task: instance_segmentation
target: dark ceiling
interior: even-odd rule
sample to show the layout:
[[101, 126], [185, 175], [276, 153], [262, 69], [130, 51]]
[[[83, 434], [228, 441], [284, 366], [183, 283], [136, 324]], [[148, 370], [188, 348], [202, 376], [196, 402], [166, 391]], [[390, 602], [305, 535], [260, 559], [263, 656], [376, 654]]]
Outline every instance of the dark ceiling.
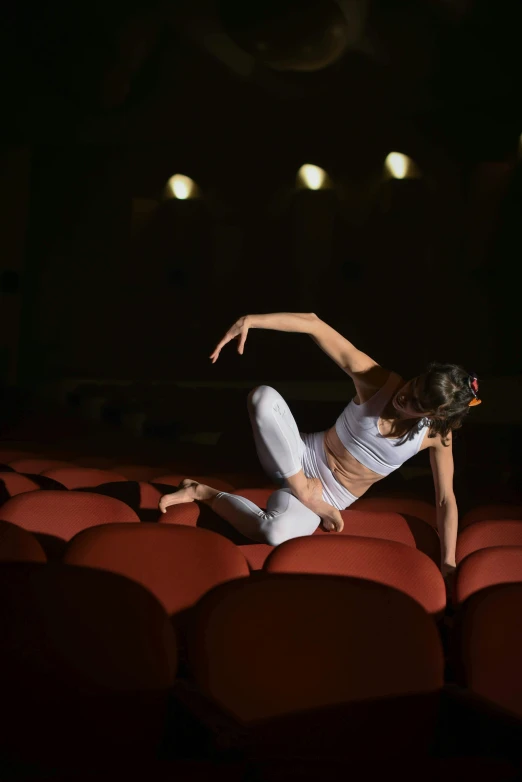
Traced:
[[[522, 28], [521, 1], [452, 0], [352, 0], [302, 0], [312, 19], [289, 24], [281, 9], [292, 19], [296, 0], [250, 0], [251, 5], [223, 0], [188, 0], [167, 3], [88, 0], [66, 5], [53, 0], [49, 3], [12, 5], [4, 29], [4, 133], [9, 141], [35, 144], [94, 143], [156, 146], [158, 155], [182, 156], [207, 177], [229, 157], [240, 163], [258, 157], [258, 177], [269, 177], [271, 165], [287, 165], [292, 170], [308, 151], [330, 168], [349, 166], [353, 175], [362, 174], [371, 154], [361, 158], [357, 151], [361, 141], [380, 154], [394, 146], [421, 157], [428, 147], [463, 162], [504, 159], [514, 153], [522, 127], [522, 59], [519, 55], [519, 33]], [[154, 187], [154, 154], [151, 161], [151, 180], [145, 189]], [[332, 28], [336, 34], [336, 45], [328, 43]], [[300, 46], [300, 37], [308, 35], [308, 45]]]

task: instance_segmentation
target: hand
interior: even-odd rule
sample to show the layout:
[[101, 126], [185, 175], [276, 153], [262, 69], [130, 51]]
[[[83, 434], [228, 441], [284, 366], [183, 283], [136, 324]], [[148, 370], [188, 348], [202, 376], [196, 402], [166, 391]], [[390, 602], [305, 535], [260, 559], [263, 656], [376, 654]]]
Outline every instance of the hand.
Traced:
[[229, 329], [216, 347], [213, 353], [210, 357], [212, 360], [212, 364], [216, 362], [222, 348], [233, 339], [239, 338], [238, 354], [242, 355], [250, 325], [249, 324], [248, 316], [243, 316], [236, 321]]

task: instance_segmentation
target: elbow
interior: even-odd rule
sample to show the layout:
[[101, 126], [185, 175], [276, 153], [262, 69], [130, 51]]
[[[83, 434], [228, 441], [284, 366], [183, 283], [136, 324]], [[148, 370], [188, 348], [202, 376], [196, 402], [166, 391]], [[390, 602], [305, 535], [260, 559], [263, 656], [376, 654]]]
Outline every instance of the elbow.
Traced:
[[447, 493], [441, 496], [436, 497], [437, 511], [444, 513], [449, 510], [457, 511], [457, 499], [453, 493]]
[[436, 497], [436, 504], [438, 508], [445, 508], [452, 507], [457, 505], [455, 494], [452, 492], [448, 493], [448, 492], [443, 495]]

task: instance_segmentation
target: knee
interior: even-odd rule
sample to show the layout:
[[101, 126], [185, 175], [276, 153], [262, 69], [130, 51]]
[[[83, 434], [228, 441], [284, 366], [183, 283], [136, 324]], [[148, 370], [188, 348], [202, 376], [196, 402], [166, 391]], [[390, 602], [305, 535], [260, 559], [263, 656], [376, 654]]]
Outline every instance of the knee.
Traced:
[[276, 524], [270, 528], [265, 531], [266, 544], [276, 547], [290, 539], [292, 536], [287, 534]]
[[248, 405], [254, 407], [260, 404], [260, 402], [267, 398], [274, 389], [267, 385], [256, 386], [249, 394], [248, 397]]

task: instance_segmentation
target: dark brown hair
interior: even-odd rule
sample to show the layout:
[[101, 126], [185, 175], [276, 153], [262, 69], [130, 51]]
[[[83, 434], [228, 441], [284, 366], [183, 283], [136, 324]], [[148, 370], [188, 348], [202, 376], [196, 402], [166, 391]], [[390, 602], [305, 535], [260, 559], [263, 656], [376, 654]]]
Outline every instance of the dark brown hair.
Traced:
[[[427, 437], [434, 438], [439, 433], [443, 446], [449, 446], [447, 438], [451, 431], [461, 428], [464, 418], [470, 413], [469, 402], [475, 397], [468, 383], [469, 373], [459, 365], [431, 362], [424, 373], [419, 377], [415, 402], [419, 412], [425, 411], [430, 423], [430, 430]], [[413, 434], [413, 430], [418, 427], [419, 419], [404, 422], [405, 434]]]
[[444, 364], [436, 362], [430, 362], [424, 375], [424, 382], [420, 398], [423, 409], [435, 413], [430, 419], [431, 423], [429, 437], [434, 437], [439, 433], [444, 446], [450, 445], [445, 439], [449, 433], [461, 427], [464, 419], [470, 412], [469, 402], [475, 397], [468, 382], [470, 373], [460, 366], [455, 364]]

